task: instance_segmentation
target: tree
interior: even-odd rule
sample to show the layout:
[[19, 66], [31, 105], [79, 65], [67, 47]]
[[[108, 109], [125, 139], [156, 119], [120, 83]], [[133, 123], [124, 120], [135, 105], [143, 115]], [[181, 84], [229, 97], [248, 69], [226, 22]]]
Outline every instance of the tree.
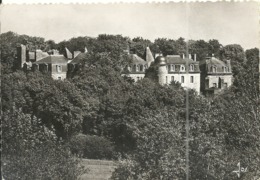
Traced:
[[204, 59], [209, 55], [208, 53], [208, 49], [209, 45], [206, 41], [202, 40], [196, 40], [198, 41], [190, 40], [188, 42], [188, 46], [189, 54], [196, 54], [197, 56], [197, 60], [200, 61]]
[[148, 47], [152, 46], [152, 42], [150, 40], [144, 39], [141, 37], [136, 37], [135, 39], [134, 37], [130, 43], [130, 51], [134, 53], [143, 58], [145, 58], [145, 54], [144, 56], [145, 52], [147, 46]]
[[209, 55], [213, 55], [213, 53], [215, 57], [219, 58], [220, 56], [220, 51], [222, 47], [222, 46], [219, 42], [219, 41], [215, 39], [210, 39], [212, 40], [209, 40], [208, 44], [209, 48], [208, 46], [208, 51]]
[[80, 161], [71, 155], [66, 147], [62, 142], [58, 140], [53, 130], [48, 128], [42, 124], [40, 120], [35, 117], [33, 117], [29, 114], [25, 114], [20, 110], [15, 108], [10, 111], [4, 112], [2, 120], [4, 138], [2, 162], [3, 166], [3, 177], [6, 179], [77, 179], [85, 170], [79, 164]]

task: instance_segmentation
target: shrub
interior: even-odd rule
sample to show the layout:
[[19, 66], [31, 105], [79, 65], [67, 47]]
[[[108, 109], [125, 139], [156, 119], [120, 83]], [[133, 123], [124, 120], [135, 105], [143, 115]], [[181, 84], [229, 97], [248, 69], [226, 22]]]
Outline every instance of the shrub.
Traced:
[[68, 149], [64, 146], [62, 141], [58, 140], [53, 130], [47, 128], [41, 124], [40, 120], [31, 117], [31, 115], [25, 114], [19, 110], [15, 110], [12, 112], [4, 112], [2, 121], [4, 138], [3, 136], [3, 156], [2, 160], [3, 164], [3, 178], [7, 179], [24, 179], [28, 180], [39, 179], [76, 179], [85, 172], [83, 168], [79, 166], [80, 160], [72, 156]]
[[114, 146], [109, 140], [103, 137], [89, 135], [79, 134], [72, 137], [70, 143], [71, 152], [74, 154], [76, 154], [84, 158], [95, 159], [111, 159], [113, 158]]

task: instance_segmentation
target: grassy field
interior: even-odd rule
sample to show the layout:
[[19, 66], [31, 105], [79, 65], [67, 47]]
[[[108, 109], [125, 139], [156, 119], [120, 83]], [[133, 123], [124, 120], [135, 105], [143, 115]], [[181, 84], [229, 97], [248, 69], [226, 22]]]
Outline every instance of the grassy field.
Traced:
[[80, 180], [107, 180], [111, 177], [113, 172], [116, 167], [116, 163], [112, 161], [101, 160], [97, 160], [83, 159], [83, 160], [82, 164], [89, 170], [88, 173], [85, 174], [80, 177]]

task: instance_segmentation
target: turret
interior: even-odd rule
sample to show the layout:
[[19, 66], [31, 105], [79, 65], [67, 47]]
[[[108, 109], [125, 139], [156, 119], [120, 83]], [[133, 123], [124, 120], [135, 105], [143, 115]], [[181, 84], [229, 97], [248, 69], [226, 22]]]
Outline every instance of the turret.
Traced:
[[167, 74], [168, 74], [166, 62], [165, 58], [161, 56], [157, 57], [158, 59], [159, 66], [158, 70], [158, 74], [159, 78], [158, 76], [159, 84], [163, 85], [166, 84], [167, 84]]

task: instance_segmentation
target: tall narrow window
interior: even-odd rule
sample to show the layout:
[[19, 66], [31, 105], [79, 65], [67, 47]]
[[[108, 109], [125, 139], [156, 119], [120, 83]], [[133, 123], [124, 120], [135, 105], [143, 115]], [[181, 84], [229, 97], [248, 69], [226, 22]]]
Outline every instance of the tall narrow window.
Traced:
[[180, 66], [180, 71], [184, 72], [185, 70], [185, 66], [183, 65]]
[[173, 83], [174, 79], [174, 76], [171, 76], [171, 80]]
[[181, 83], [184, 83], [184, 76], [181, 76]]
[[140, 65], [140, 70], [142, 73], [143, 69], [143, 65]]
[[171, 71], [175, 71], [175, 65], [172, 64], [171, 67]]
[[194, 76], [191, 76], [190, 79], [190, 83], [194, 83]]
[[56, 65], [57, 72], [61, 72], [62, 70], [62, 66], [60, 65]]
[[168, 77], [166, 75], [166, 84], [168, 84]]
[[216, 67], [212, 67], [212, 72], [216, 73], [214, 72], [216, 72]]
[[136, 72], [140, 71], [139, 70], [139, 65], [136, 65]]
[[194, 65], [190, 65], [190, 71], [194, 71]]
[[132, 72], [131, 71], [131, 66], [129, 64], [127, 67], [128, 71]]

